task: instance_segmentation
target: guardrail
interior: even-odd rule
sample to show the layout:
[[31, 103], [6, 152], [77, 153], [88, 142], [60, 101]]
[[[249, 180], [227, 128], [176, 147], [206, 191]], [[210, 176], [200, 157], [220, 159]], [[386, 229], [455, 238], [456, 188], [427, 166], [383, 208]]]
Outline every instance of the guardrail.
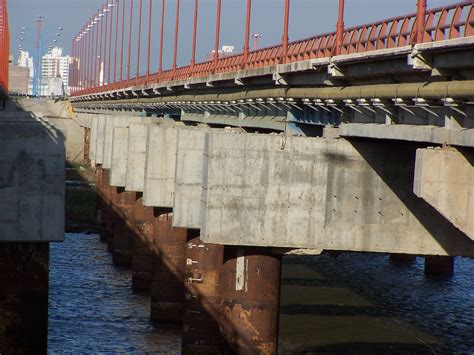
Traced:
[[[125, 80], [115, 80], [111, 83], [98, 85], [99, 79], [90, 78], [89, 70], [83, 66], [82, 71], [78, 63], [76, 82], [78, 86], [72, 96], [103, 92], [137, 86], [159, 83], [165, 83], [173, 81], [207, 77], [213, 74], [236, 72], [240, 70], [260, 68], [285, 63], [289, 63], [312, 59], [327, 58], [337, 55], [368, 52], [383, 49], [397, 48], [419, 43], [440, 41], [464, 37], [474, 36], [474, 1], [465, 1], [455, 4], [429, 10], [420, 17], [426, 20], [420, 27], [417, 23], [421, 13], [416, 13], [350, 28], [344, 30], [338, 46], [337, 32], [332, 32], [301, 40], [277, 45], [246, 53], [239, 54], [172, 69], [152, 74], [143, 75]], [[75, 63], [86, 62], [90, 68], [91, 57], [87, 52], [87, 48], [91, 48], [90, 42], [94, 38], [89, 38], [89, 42], [83, 43], [85, 31], [73, 41], [76, 49], [72, 51], [80, 55], [75, 59]], [[79, 78], [88, 78], [89, 82], [83, 81]], [[93, 28], [89, 25], [83, 28]], [[93, 65], [98, 66], [93, 59]]]
[[7, 0], [0, 0], [0, 91], [8, 92], [9, 76], [9, 49], [10, 45], [9, 28], [8, 19], [7, 4]]

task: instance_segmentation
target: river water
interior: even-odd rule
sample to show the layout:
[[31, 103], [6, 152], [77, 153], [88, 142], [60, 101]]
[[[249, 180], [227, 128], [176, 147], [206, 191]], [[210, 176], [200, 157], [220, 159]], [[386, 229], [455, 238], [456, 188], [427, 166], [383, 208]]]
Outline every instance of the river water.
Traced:
[[[426, 279], [423, 274], [423, 259], [418, 257], [415, 263], [404, 266], [392, 265], [385, 255], [346, 253], [335, 259], [327, 255], [315, 257], [286, 257], [283, 269], [280, 332], [280, 353], [372, 353], [413, 353], [440, 354], [449, 353], [474, 354], [474, 260], [456, 258], [454, 277], [445, 279]], [[131, 292], [131, 270], [113, 267], [111, 257], [97, 235], [67, 234], [64, 243], [51, 243], [50, 284], [49, 353], [115, 353], [120, 352], [137, 353], [180, 354], [180, 327], [153, 325], [149, 320], [149, 296]]]

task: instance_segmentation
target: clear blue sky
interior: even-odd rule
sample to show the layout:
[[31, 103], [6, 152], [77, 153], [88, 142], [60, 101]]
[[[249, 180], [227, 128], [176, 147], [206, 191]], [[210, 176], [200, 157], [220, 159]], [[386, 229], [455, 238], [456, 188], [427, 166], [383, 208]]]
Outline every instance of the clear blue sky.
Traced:
[[[8, 0], [12, 48], [12, 52], [16, 52], [18, 47], [21, 27], [27, 27], [29, 34], [25, 37], [33, 42], [35, 38], [35, 18], [39, 15], [45, 16], [45, 27], [52, 32], [59, 26], [64, 28], [60, 43], [69, 54], [72, 36], [77, 33], [83, 24], [106, 0]], [[290, 41], [335, 30], [338, 0], [291, 0]], [[346, 26], [351, 26], [415, 12], [417, 0], [346, 0]], [[264, 34], [260, 41], [260, 46], [267, 46], [281, 41], [283, 24], [282, 24], [284, 0], [253, 0], [253, 10], [252, 31]], [[246, 0], [223, 0], [221, 40], [222, 45], [234, 45], [238, 53], [242, 50], [244, 38], [245, 14]], [[215, 20], [215, 0], [200, 0], [201, 5], [199, 20], [198, 49], [198, 60], [204, 59], [206, 53], [213, 49]], [[179, 65], [188, 64], [190, 58], [193, 8], [194, 0], [181, 0]], [[165, 66], [169, 68], [172, 58], [172, 36], [174, 29], [174, 12], [175, 0], [167, 0], [167, 10], [166, 14], [167, 34], [165, 40]], [[158, 53], [159, 17], [160, 0], [153, 0], [154, 11], [153, 42], [152, 52], [155, 59]], [[428, 0], [429, 7], [436, 7], [457, 2], [448, 0]], [[143, 0], [144, 5], [143, 30], [147, 29], [148, 9], [149, 0]], [[139, 0], [135, 0], [134, 4], [136, 10]], [[152, 65], [156, 66], [155, 60]], [[126, 0], [128, 5], [130, 0]]]

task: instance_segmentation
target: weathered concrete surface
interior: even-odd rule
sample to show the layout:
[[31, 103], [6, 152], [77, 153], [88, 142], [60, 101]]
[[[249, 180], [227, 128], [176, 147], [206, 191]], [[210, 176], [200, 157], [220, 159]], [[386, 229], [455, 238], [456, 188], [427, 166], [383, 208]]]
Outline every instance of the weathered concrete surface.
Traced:
[[100, 115], [97, 120], [97, 125], [92, 127], [93, 131], [95, 129], [97, 130], [96, 134], [95, 147], [96, 145], [95, 152], [95, 162], [98, 166], [99, 165], [103, 164], [104, 157], [105, 137], [105, 132], [106, 122], [105, 115]]
[[10, 121], [8, 124], [3, 118], [0, 127], [0, 241], [64, 241], [65, 157], [64, 141], [62, 135], [52, 127], [35, 121], [31, 119], [30, 123]]
[[74, 162], [79, 162], [83, 161], [84, 149], [84, 129], [75, 121], [69, 118], [48, 118], [47, 121], [51, 123], [54, 127], [60, 131], [64, 137], [65, 141], [66, 153], [66, 160]]
[[107, 169], [111, 169], [112, 160], [112, 156], [113, 138], [114, 128], [119, 127], [129, 127], [133, 123], [138, 123], [143, 118], [139, 117], [119, 115], [104, 115], [102, 119], [105, 119], [104, 143], [104, 147], [103, 168]]
[[127, 166], [128, 143], [129, 133], [129, 127], [115, 127], [113, 130], [113, 135], [112, 154], [111, 163], [110, 186], [125, 187], [126, 182]]
[[130, 125], [129, 130], [128, 145], [127, 162], [126, 177], [125, 190], [130, 191], [143, 192], [144, 188], [146, 154], [147, 148], [147, 137], [149, 126], [146, 124], [141, 124], [135, 123]]
[[220, 244], [310, 248], [321, 249], [435, 255], [459, 255], [474, 256], [474, 243], [447, 221], [426, 203], [415, 196], [412, 191], [415, 163], [416, 145], [379, 142], [348, 141], [343, 139], [328, 139], [248, 134], [207, 133], [206, 138], [201, 227], [203, 242]]
[[469, 237], [474, 241], [474, 155], [472, 152], [462, 151], [452, 148], [444, 148], [442, 149], [421, 149], [417, 150], [414, 188], [414, 192], [418, 197], [422, 198]]
[[96, 155], [97, 135], [97, 130], [98, 122], [99, 120], [98, 115], [91, 115], [91, 127], [90, 140], [90, 144], [89, 157], [91, 162], [91, 166], [95, 166], [96, 159]]
[[145, 206], [172, 208], [173, 203], [176, 163], [177, 134], [178, 127], [169, 125], [163, 125], [161, 126], [150, 126], [148, 133], [145, 173], [144, 194], [143, 200]]
[[0, 248], [0, 354], [47, 354], [48, 317], [48, 300], [49, 248], [49, 243], [9, 243], [1, 242]]
[[191, 129], [183, 128], [178, 130], [178, 140], [176, 158], [176, 167], [174, 193], [173, 212], [173, 227], [179, 227], [195, 229], [200, 229], [200, 202], [202, 190], [204, 142], [206, 130], [202, 129]]

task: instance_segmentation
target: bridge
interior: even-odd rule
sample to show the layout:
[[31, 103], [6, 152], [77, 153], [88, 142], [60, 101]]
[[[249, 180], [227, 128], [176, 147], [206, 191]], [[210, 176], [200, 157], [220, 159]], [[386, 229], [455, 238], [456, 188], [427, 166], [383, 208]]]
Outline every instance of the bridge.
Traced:
[[[336, 31], [293, 42], [289, 41], [290, 0], [285, 0], [283, 43], [251, 52], [249, 46], [252, 3], [248, 0], [243, 53], [227, 56], [220, 53], [221, 0], [217, 0], [215, 43], [212, 59], [200, 63], [196, 58], [199, 0], [185, 5], [194, 6], [193, 43], [189, 66], [178, 66], [180, 0], [175, 1], [176, 13], [172, 68], [163, 69], [165, 1], [161, 0], [160, 45], [158, 53], [151, 53], [152, 15], [148, 15], [147, 31], [141, 31], [145, 22], [143, 0], [139, 1], [139, 22], [134, 22], [126, 1], [107, 0], [72, 39], [73, 56], [70, 77], [73, 89], [69, 102], [74, 121], [82, 126], [84, 159], [95, 169], [100, 208], [101, 236], [112, 253], [114, 264], [133, 268], [133, 289], [151, 292], [151, 320], [183, 323], [182, 353], [253, 353], [275, 354], [278, 349], [278, 318], [281, 259], [283, 255], [352, 252], [390, 253], [393, 258], [425, 257], [425, 273], [453, 274], [453, 256], [474, 257], [474, 1], [466, 1], [428, 10], [426, 0], [418, 0], [416, 13], [349, 28], [344, 27], [344, 0], [340, 0]], [[127, 32], [130, 44], [136, 33], [137, 53], [125, 45]], [[158, 72], [151, 72], [151, 58], [158, 58]], [[6, 90], [8, 83], [0, 76], [0, 82]], [[143, 74], [143, 55], [147, 64]]]
[[[140, 46], [136, 55], [136, 75], [130, 72], [130, 50], [126, 75], [118, 74], [116, 61], [124, 56], [119, 34], [113, 39], [114, 28], [129, 28], [130, 23], [112, 23], [100, 33], [95, 14], [73, 40], [76, 56], [71, 105], [88, 132], [89, 159], [96, 168], [102, 200], [103, 233], [117, 263], [134, 267], [134, 288], [152, 288], [151, 319], [179, 321], [184, 313], [183, 352], [218, 351], [223, 341], [236, 353], [275, 353], [277, 349], [279, 269], [280, 255], [287, 252], [319, 253], [325, 250], [393, 253], [399, 255], [426, 255], [426, 271], [452, 272], [452, 256], [474, 256], [473, 192], [474, 98], [474, 6], [472, 0], [430, 10], [419, 0], [417, 13], [345, 29], [344, 24], [344, 0], [339, 3], [337, 31], [289, 43], [288, 39], [290, 0], [286, 0], [282, 44], [249, 52], [251, 0], [248, 4], [244, 53], [222, 58], [219, 54], [221, 1], [217, 2], [215, 49], [211, 61], [195, 62], [197, 16], [194, 20], [193, 48], [189, 66], [177, 67], [178, 29], [176, 25], [173, 68], [162, 70], [163, 43], [160, 45], [158, 73], [150, 72], [150, 40], [148, 35], [148, 64], [145, 75], [140, 75]], [[168, 270], [169, 276], [153, 261], [158, 257]], [[123, 232], [123, 218], [132, 233]], [[181, 10], [176, 1], [176, 24]]]

